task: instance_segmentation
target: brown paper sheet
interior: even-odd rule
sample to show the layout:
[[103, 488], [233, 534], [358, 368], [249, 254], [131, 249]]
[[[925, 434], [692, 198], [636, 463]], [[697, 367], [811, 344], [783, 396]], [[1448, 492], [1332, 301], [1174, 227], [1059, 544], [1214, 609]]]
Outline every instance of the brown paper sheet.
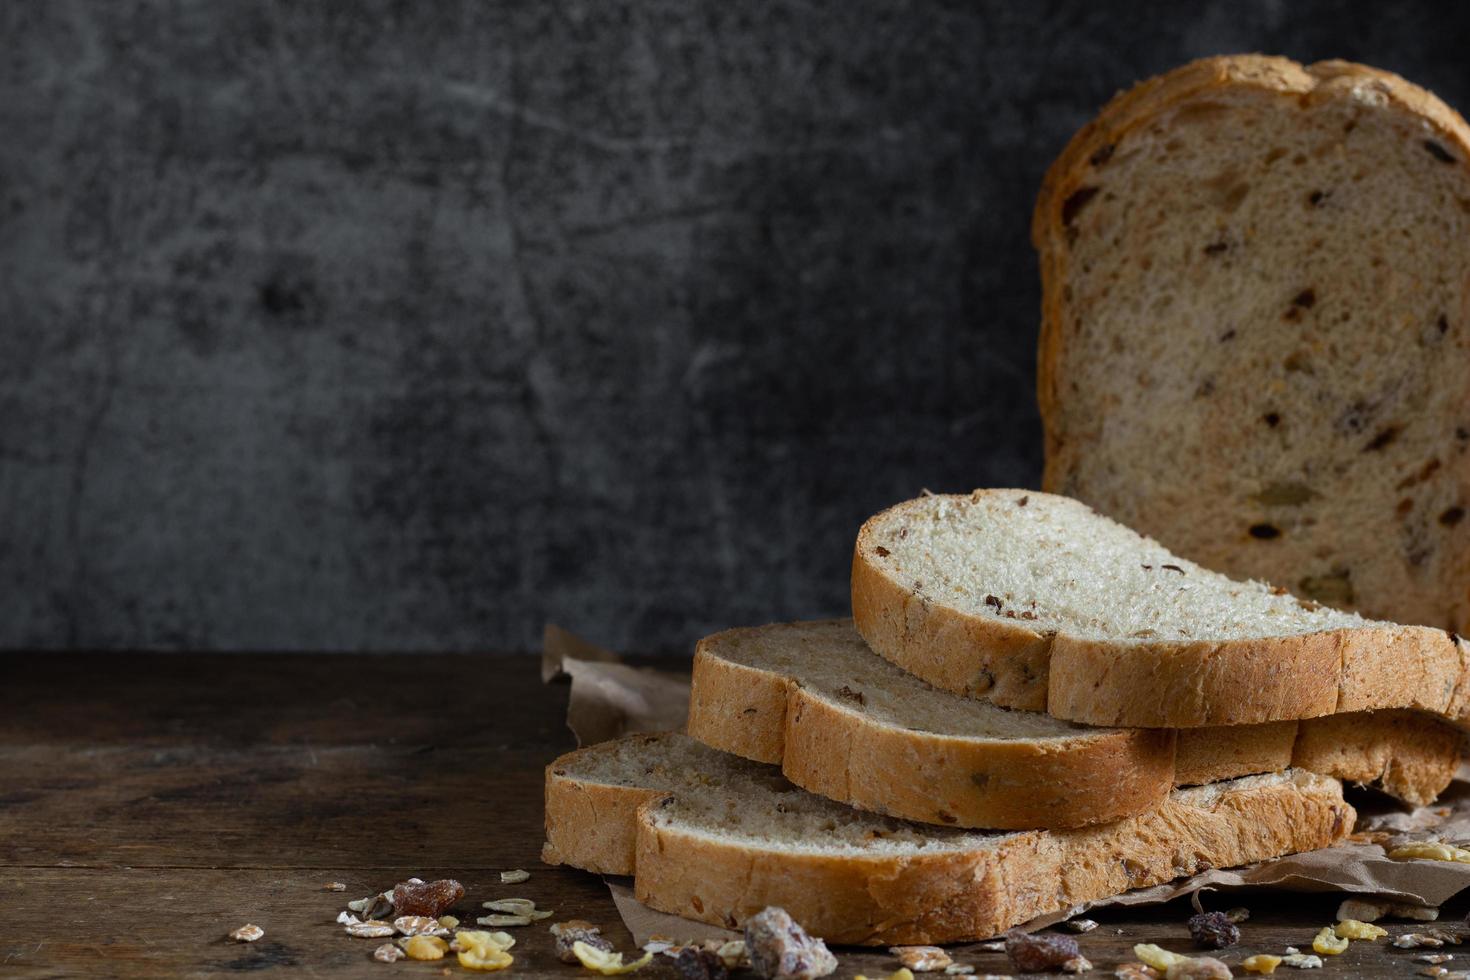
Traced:
[[[1382, 845], [1359, 840], [1316, 851], [1292, 855], [1241, 868], [1212, 870], [1189, 878], [1134, 891], [1035, 919], [1021, 927], [1031, 932], [1092, 909], [1158, 904], [1205, 890], [1268, 888], [1300, 892], [1332, 892], [1382, 896], [1395, 902], [1436, 907], [1470, 885], [1470, 864], [1389, 859]], [[573, 686], [567, 722], [583, 745], [630, 732], [682, 730], [687, 721], [688, 675], [619, 664], [615, 655], [549, 625], [543, 663], [544, 676], [571, 675]], [[1453, 843], [1470, 842], [1470, 769], [1463, 767], [1456, 780], [1435, 805], [1412, 811], [1397, 810], [1387, 798], [1373, 798], [1359, 806], [1358, 831], [1376, 831], [1390, 847], [1402, 840], [1441, 840]], [[636, 900], [627, 879], [605, 879], [624, 922], [640, 945], [656, 934], [682, 940], [705, 938], [729, 932], [651, 909]], [[546, 665], [554, 660], [557, 668], [546, 675]]]

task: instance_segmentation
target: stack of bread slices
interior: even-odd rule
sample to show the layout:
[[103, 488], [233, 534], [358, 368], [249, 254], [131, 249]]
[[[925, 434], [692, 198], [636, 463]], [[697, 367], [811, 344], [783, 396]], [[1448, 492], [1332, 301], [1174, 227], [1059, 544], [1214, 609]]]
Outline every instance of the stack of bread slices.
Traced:
[[1459, 762], [1460, 726], [1470, 722], [1470, 649], [1442, 630], [1372, 621], [1205, 570], [1071, 499], [1023, 490], [982, 490], [967, 496], [929, 495], [870, 518], [858, 536], [852, 575], [853, 618], [731, 630], [703, 639], [696, 648], [687, 734], [636, 735], [573, 752], [548, 767], [545, 860], [634, 878], [636, 895], [654, 908], [733, 928], [768, 905], [779, 905], [814, 933], [841, 943], [939, 943], [987, 937], [1041, 915], [1198, 872], [1327, 846], [1352, 833], [1354, 818], [1340, 781], [1366, 782], [1410, 804], [1430, 803], [1448, 784]]
[[[851, 944], [938, 943], [986, 938], [1034, 918], [1198, 872], [1332, 845], [1354, 830], [1342, 781], [1369, 785], [1412, 806], [1431, 803], [1453, 778], [1470, 712], [1470, 648], [1440, 627], [1462, 619], [1470, 461], [1463, 364], [1470, 285], [1463, 275], [1470, 196], [1470, 131], [1446, 106], [1390, 75], [1336, 63], [1305, 69], [1281, 59], [1246, 57], [1198, 62], [1122, 96], [1076, 138], [1049, 175], [1036, 213], [1046, 298], [1040, 384], [1047, 435], [1047, 482], [1234, 574], [1265, 577], [1298, 591], [1214, 573], [1070, 497], [1006, 488], [909, 500], [866, 521], [855, 542], [849, 619], [734, 629], [701, 640], [695, 655], [687, 732], [631, 736], [564, 755], [547, 769], [545, 860], [634, 878], [637, 897], [657, 909], [732, 928], [772, 904], [827, 940]], [[1352, 607], [1432, 626], [1363, 619]], [[1432, 244], [1398, 232], [1411, 219]]]

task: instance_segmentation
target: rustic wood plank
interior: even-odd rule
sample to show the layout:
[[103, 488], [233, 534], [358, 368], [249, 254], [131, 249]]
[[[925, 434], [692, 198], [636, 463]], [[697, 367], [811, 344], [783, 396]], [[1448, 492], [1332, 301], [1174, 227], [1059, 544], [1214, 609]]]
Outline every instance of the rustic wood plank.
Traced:
[[[460, 917], [471, 919], [484, 899], [523, 894], [559, 914], [598, 922], [625, 949], [630, 941], [601, 882], [592, 875], [540, 866], [542, 767], [572, 742], [563, 724], [565, 688], [541, 686], [533, 659], [480, 656], [258, 657], [7, 655], [0, 658], [10, 704], [0, 723], [0, 970], [6, 977], [271, 975], [385, 976], [389, 970], [439, 975], [431, 964], [374, 964], [369, 955], [379, 941], [350, 939], [333, 920], [346, 902], [413, 875], [458, 877], [469, 889]], [[1254, 909], [1242, 946], [1224, 957], [1234, 963], [1250, 952], [1308, 945], [1315, 930], [1330, 921], [1338, 896], [1259, 895], [1212, 898], [1212, 908], [1245, 903]], [[1103, 927], [1079, 939], [1100, 972], [1128, 957], [1134, 942], [1151, 941], [1187, 951], [1187, 904], [1098, 914]], [[1322, 973], [1366, 977], [1413, 976], [1412, 953], [1359, 942]], [[578, 971], [555, 961], [544, 924], [520, 929], [514, 976], [578, 976]], [[840, 977], [885, 975], [896, 965], [882, 952], [843, 951]], [[1008, 972], [1005, 956], [969, 946], [955, 954], [983, 971]], [[254, 946], [230, 943], [224, 934], [248, 920], [265, 927], [267, 936]], [[525, 885], [502, 886], [497, 873], [516, 866], [532, 871]], [[1470, 901], [1448, 905], [1444, 918], [1455, 927]], [[659, 960], [646, 976], [673, 976], [671, 963]], [[331, 879], [348, 884], [345, 894], [320, 890]]]

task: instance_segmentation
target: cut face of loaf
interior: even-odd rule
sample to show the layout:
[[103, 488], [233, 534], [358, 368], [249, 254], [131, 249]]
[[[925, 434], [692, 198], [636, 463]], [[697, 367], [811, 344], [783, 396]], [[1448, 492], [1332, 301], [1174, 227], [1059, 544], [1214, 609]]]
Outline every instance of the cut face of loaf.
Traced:
[[1175, 784], [1195, 784], [1296, 767], [1378, 786], [1418, 806], [1432, 801], [1448, 784], [1458, 765], [1461, 738], [1455, 729], [1429, 717], [1406, 712], [1357, 713], [1310, 721], [1185, 730], [1177, 734], [1168, 730], [1091, 728], [1062, 721], [1042, 713], [1010, 710], [936, 689], [874, 655], [847, 619], [729, 630], [703, 639], [695, 653], [687, 733], [715, 748], [757, 761], [778, 764], [793, 783], [810, 792], [887, 815], [947, 826], [1001, 829], [1067, 828], [1106, 822], [1159, 805]]
[[1045, 177], [1032, 234], [1040, 254], [1044, 293], [1038, 388], [1046, 439], [1045, 489], [1078, 498], [1211, 568], [1277, 583], [1307, 598], [1393, 620], [1465, 631], [1470, 622], [1470, 225], [1470, 132], [1459, 115], [1429, 93], [1383, 71], [1337, 61], [1305, 67], [1284, 59], [1249, 56], [1206, 59], [1141, 84], [1117, 98], [1073, 139]]
[[[794, 788], [769, 767], [734, 759], [681, 735], [637, 735], [567, 754], [547, 768], [547, 861], [634, 876], [637, 898], [654, 908], [733, 928], [768, 904], [783, 907], [808, 930], [832, 942], [866, 944], [953, 942], [985, 938], [1038, 915], [1194, 873], [1205, 867], [1225, 867], [1329, 845], [1350, 834], [1355, 816], [1334, 780], [1297, 771], [1177, 791], [1150, 812], [1083, 830], [988, 833], [914, 825], [852, 809]], [[609, 865], [606, 841], [631, 839], [636, 847], [625, 863]], [[692, 764], [689, 776], [669, 775]]]
[[851, 576], [855, 626], [875, 652], [939, 688], [1093, 725], [1180, 728], [1261, 723], [1384, 708], [1409, 708], [1430, 712], [1462, 725], [1470, 721], [1465, 643], [1438, 629], [1376, 622], [1306, 602], [1259, 582], [1236, 581], [1203, 568], [1069, 498], [1019, 490], [978, 490], [969, 495], [928, 495], [896, 506], [868, 520], [859, 534]]

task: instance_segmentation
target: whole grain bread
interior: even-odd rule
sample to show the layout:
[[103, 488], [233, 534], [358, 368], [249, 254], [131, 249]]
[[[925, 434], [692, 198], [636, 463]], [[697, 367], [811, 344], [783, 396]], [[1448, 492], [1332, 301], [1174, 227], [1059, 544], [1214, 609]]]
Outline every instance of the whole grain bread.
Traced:
[[780, 767], [795, 785], [828, 798], [904, 819], [971, 828], [1065, 828], [1105, 822], [1159, 805], [1172, 788], [1297, 767], [1370, 785], [1418, 806], [1431, 802], [1448, 785], [1458, 765], [1462, 737], [1456, 729], [1432, 717], [1405, 711], [1362, 712], [1307, 721], [1181, 730], [1095, 728], [1076, 725], [1041, 713], [1010, 710], [934, 688], [880, 658], [867, 647], [848, 619], [727, 630], [699, 641], [694, 661], [687, 732], [714, 748]]
[[1177, 791], [1156, 808], [1123, 820], [1080, 830], [989, 833], [914, 825], [854, 809], [799, 790], [766, 765], [739, 760], [680, 735], [636, 735], [563, 755], [547, 769], [545, 861], [634, 876], [635, 895], [653, 908], [732, 928], [770, 904], [784, 908], [809, 931], [839, 944], [940, 943], [986, 938], [1038, 915], [1215, 867], [1225, 867], [1332, 844], [1350, 833], [1355, 817], [1335, 780], [1295, 770]]
[[1045, 490], [1073, 496], [1210, 568], [1273, 582], [1307, 598], [1385, 619], [1466, 631], [1470, 615], [1470, 373], [1470, 130], [1459, 115], [1430, 93], [1388, 72], [1339, 61], [1304, 66], [1283, 58], [1238, 55], [1194, 62], [1119, 95], [1074, 137], [1046, 175], [1032, 223], [1044, 283], [1038, 390], [1046, 444]]
[[1203, 568], [1070, 498], [1021, 490], [978, 490], [968, 495], [928, 495], [891, 508], [865, 522], [858, 537], [852, 569], [852, 608], [857, 629], [875, 652], [939, 688], [1093, 725], [1181, 728], [1262, 723], [1385, 708], [1407, 708], [1431, 712], [1461, 725], [1470, 724], [1470, 673], [1465, 642], [1439, 629], [1374, 621], [1300, 600], [1265, 583], [1233, 580]]

